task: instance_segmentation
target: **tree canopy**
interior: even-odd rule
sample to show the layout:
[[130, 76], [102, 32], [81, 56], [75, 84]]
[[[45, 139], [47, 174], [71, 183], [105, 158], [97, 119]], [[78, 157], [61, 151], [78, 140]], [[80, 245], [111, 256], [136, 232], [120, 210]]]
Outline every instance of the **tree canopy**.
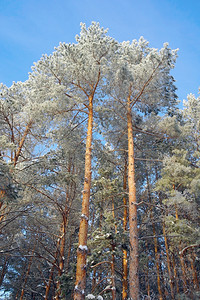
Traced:
[[81, 31], [73, 44], [61, 43], [51, 55], [44, 55], [34, 65], [27, 81], [14, 83], [10, 88], [1, 83], [0, 90], [0, 236], [0, 295], [6, 299], [120, 299], [124, 300], [153, 299], [197, 299], [200, 295], [198, 274], [200, 236], [199, 227], [200, 171], [200, 98], [190, 94], [181, 109], [177, 99], [175, 81], [171, 74], [177, 58], [177, 50], [171, 50], [166, 42], [160, 50], [151, 47], [143, 37], [138, 40], [120, 43], [108, 35], [108, 31], [100, 27], [99, 23], [93, 22], [88, 28], [81, 22]]

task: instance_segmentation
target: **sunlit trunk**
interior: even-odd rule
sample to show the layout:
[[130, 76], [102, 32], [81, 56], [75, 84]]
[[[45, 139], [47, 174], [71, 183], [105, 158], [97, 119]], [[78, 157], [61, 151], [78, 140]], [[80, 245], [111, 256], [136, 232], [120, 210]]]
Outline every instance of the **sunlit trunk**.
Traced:
[[129, 286], [130, 296], [131, 300], [139, 300], [139, 286], [138, 263], [138, 237], [137, 218], [137, 214], [136, 191], [135, 175], [134, 154], [134, 144], [133, 137], [132, 118], [130, 102], [130, 97], [128, 97], [127, 108], [127, 118], [128, 140], [128, 177], [129, 199], [129, 225], [130, 247], [129, 270]]
[[115, 270], [114, 266], [115, 262], [115, 255], [114, 253], [115, 247], [116, 246], [112, 245], [112, 258], [111, 269], [111, 273], [112, 289], [112, 300], [116, 300], [116, 293], [115, 278]]
[[[123, 268], [123, 279], [122, 296], [122, 300], [127, 300], [128, 296], [128, 254], [126, 249], [123, 249], [123, 264], [122, 262]], [[123, 198], [124, 211], [123, 220], [123, 229], [125, 233], [127, 230], [127, 222], [128, 214], [127, 203], [127, 199], [125, 195]], [[123, 182], [123, 188], [124, 192], [126, 192], [127, 184], [127, 160], [125, 157], [125, 164]]]
[[74, 300], [80, 300], [85, 298], [86, 276], [86, 269], [87, 247], [88, 224], [89, 214], [89, 201], [90, 197], [91, 179], [91, 167], [92, 141], [93, 119], [93, 97], [89, 97], [89, 104], [88, 127], [86, 143], [85, 164], [85, 169], [84, 188], [82, 194], [83, 195], [82, 202], [82, 212], [79, 231], [79, 246], [77, 252], [77, 259], [76, 280], [74, 292]]
[[57, 286], [57, 293], [56, 300], [58, 300], [61, 294], [60, 283], [60, 277], [63, 273], [64, 269], [64, 260], [65, 250], [65, 246], [66, 230], [68, 217], [67, 219], [66, 215], [66, 211], [65, 214], [63, 217], [63, 221], [61, 231], [62, 236], [61, 237], [59, 245], [59, 255], [60, 259], [59, 264], [59, 273], [58, 271], [59, 278], [58, 278], [56, 286]]
[[14, 157], [14, 166], [16, 166], [18, 160], [21, 153], [22, 148], [25, 142], [27, 136], [32, 126], [32, 123], [34, 122], [30, 121], [26, 126], [24, 133], [19, 143], [19, 145]]

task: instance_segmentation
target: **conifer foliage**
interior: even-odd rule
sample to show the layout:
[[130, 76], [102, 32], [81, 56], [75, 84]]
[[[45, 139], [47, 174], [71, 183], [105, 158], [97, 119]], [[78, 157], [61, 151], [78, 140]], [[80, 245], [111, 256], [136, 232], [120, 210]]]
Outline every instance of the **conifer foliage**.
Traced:
[[97, 23], [93, 22], [88, 28], [83, 24], [74, 44], [61, 43], [51, 55], [45, 55], [34, 65], [27, 81], [15, 83], [10, 87], [0, 85], [0, 237], [0, 298], [5, 299], [99, 299], [127, 300], [152, 299], [197, 299], [200, 295], [198, 274], [200, 270], [198, 265], [200, 240], [199, 223], [200, 176], [200, 98], [190, 94], [182, 110], [178, 108], [176, 89], [171, 72], [177, 59], [177, 50], [171, 50], [166, 42], [160, 50], [150, 47], [148, 42], [142, 37], [137, 41], [118, 43]]

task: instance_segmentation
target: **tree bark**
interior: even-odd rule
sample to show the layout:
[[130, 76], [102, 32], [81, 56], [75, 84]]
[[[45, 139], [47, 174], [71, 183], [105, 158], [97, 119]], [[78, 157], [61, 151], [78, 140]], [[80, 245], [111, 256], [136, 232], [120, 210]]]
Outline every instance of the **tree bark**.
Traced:
[[111, 244], [112, 248], [112, 258], [111, 269], [111, 273], [112, 289], [112, 300], [116, 300], [116, 293], [115, 278], [115, 254], [114, 255], [115, 245], [113, 244]]
[[132, 119], [130, 97], [128, 97], [127, 106], [127, 118], [128, 140], [128, 177], [129, 199], [129, 224], [130, 246], [130, 250], [129, 273], [129, 282], [130, 300], [139, 300], [139, 287], [138, 264], [138, 237], [137, 218], [137, 214], [136, 191], [135, 177], [134, 154], [134, 145], [133, 136]]
[[[45, 294], [45, 298], [43, 299], [48, 300], [48, 298], [50, 290], [53, 277], [54, 271], [54, 265], [53, 265], [50, 272], [48, 283], [46, 286]], [[56, 260], [55, 261], [56, 263]]]
[[68, 249], [67, 258], [66, 265], [65, 269], [66, 267], [66, 271], [67, 273], [69, 269], [69, 265], [71, 253], [72, 238], [72, 234], [70, 234], [69, 241]]
[[[122, 300], [127, 300], [128, 296], [128, 266], [127, 261], [128, 263], [128, 257], [127, 250], [125, 249], [123, 249], [123, 259], [122, 263], [123, 271], [123, 279], [122, 296]], [[124, 209], [123, 222], [123, 229], [125, 233], [127, 230], [127, 219], [128, 215], [127, 204], [127, 199], [124, 195], [123, 200]], [[127, 184], [127, 160], [125, 156], [124, 178], [123, 176], [123, 188], [124, 192], [126, 192]]]
[[85, 169], [84, 188], [82, 194], [82, 212], [79, 231], [79, 246], [77, 252], [77, 261], [76, 280], [74, 294], [74, 300], [80, 300], [85, 298], [86, 277], [86, 273], [87, 243], [88, 225], [89, 213], [89, 201], [90, 197], [91, 179], [91, 164], [92, 142], [93, 120], [93, 96], [89, 96], [89, 106], [88, 125], [86, 145], [85, 162]]
[[66, 230], [67, 225], [68, 221], [68, 217], [66, 215], [66, 210], [63, 215], [63, 220], [61, 228], [61, 233], [62, 235], [59, 244], [59, 255], [60, 259], [59, 260], [59, 271], [58, 273], [59, 277], [56, 284], [57, 288], [57, 291], [56, 300], [58, 300], [61, 294], [60, 283], [60, 277], [62, 276], [64, 269], [64, 262], [65, 248]]
[[2, 200], [5, 194], [5, 191], [4, 190], [0, 190], [0, 210], [3, 204], [3, 200]]
[[26, 126], [24, 133], [19, 143], [19, 145], [14, 157], [14, 166], [16, 166], [18, 160], [21, 153], [22, 148], [25, 142], [27, 136], [32, 126], [33, 122], [31, 120]]

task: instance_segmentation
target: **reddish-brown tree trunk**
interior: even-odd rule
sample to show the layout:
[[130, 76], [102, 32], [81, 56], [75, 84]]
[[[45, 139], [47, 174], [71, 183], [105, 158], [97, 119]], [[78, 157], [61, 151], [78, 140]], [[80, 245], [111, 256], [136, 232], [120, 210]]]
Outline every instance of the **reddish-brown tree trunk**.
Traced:
[[[148, 297], [150, 297], [150, 290], [149, 275], [149, 257], [147, 254], [147, 259], [146, 272], [145, 276], [146, 284], [146, 288]], [[146, 248], [147, 249], [148, 249], [148, 245], [147, 241], [145, 242]]]
[[3, 198], [5, 194], [5, 191], [4, 190], [0, 190], [0, 210], [3, 204]]
[[[65, 244], [66, 230], [68, 218], [66, 216], [66, 210], [65, 213], [63, 216], [63, 220], [61, 230], [61, 237], [59, 245], [59, 271], [58, 273], [59, 277], [62, 275], [64, 270], [64, 262], [65, 248]], [[61, 294], [60, 283], [60, 278], [58, 278], [56, 285], [57, 287], [57, 291], [56, 300], [58, 300]]]
[[127, 106], [127, 118], [128, 140], [128, 177], [129, 199], [129, 224], [130, 246], [129, 271], [129, 282], [130, 300], [139, 300], [139, 286], [138, 263], [138, 237], [137, 218], [137, 214], [136, 191], [135, 175], [134, 154], [134, 147], [133, 134], [132, 119], [131, 108], [130, 97], [128, 97]]
[[193, 277], [194, 288], [197, 290], [199, 290], [199, 285], [197, 273], [195, 266], [195, 255], [193, 252], [191, 255], [191, 261], [192, 259], [191, 264], [192, 269]]
[[45, 296], [45, 300], [48, 300], [48, 298], [50, 290], [53, 277], [54, 271], [54, 265], [53, 265], [50, 272], [48, 283], [46, 286]]
[[87, 247], [88, 221], [89, 217], [89, 201], [90, 197], [91, 179], [91, 164], [92, 142], [93, 120], [93, 97], [89, 97], [89, 104], [88, 127], [86, 143], [85, 164], [85, 169], [84, 188], [82, 194], [82, 212], [79, 231], [79, 246], [77, 252], [77, 259], [76, 280], [74, 292], [74, 300], [80, 300], [85, 298], [86, 274], [86, 269]]
[[112, 289], [112, 300], [116, 300], [116, 293], [115, 278], [115, 266], [114, 268], [115, 261], [115, 257], [114, 253], [115, 247], [116, 246], [112, 245], [112, 258], [111, 269], [111, 273]]
[[[122, 294], [122, 298], [123, 300], [127, 300], [128, 296], [128, 257], [127, 250], [125, 249], [123, 249], [123, 259], [122, 263], [123, 271], [123, 281]], [[127, 199], [125, 195], [123, 198], [124, 211], [123, 220], [123, 229], [125, 233], [127, 230], [127, 222], [128, 214], [127, 203]], [[125, 156], [124, 178], [123, 176], [123, 188], [124, 192], [126, 192], [127, 184], [127, 160]]]
[[25, 142], [27, 136], [31, 128], [33, 122], [31, 120], [26, 126], [24, 133], [21, 139], [17, 150], [14, 157], [14, 166], [16, 166], [18, 160], [21, 153], [22, 148]]
[[68, 251], [67, 255], [66, 268], [66, 272], [68, 272], [70, 259], [71, 254], [71, 250], [72, 238], [72, 233], [69, 238]]

